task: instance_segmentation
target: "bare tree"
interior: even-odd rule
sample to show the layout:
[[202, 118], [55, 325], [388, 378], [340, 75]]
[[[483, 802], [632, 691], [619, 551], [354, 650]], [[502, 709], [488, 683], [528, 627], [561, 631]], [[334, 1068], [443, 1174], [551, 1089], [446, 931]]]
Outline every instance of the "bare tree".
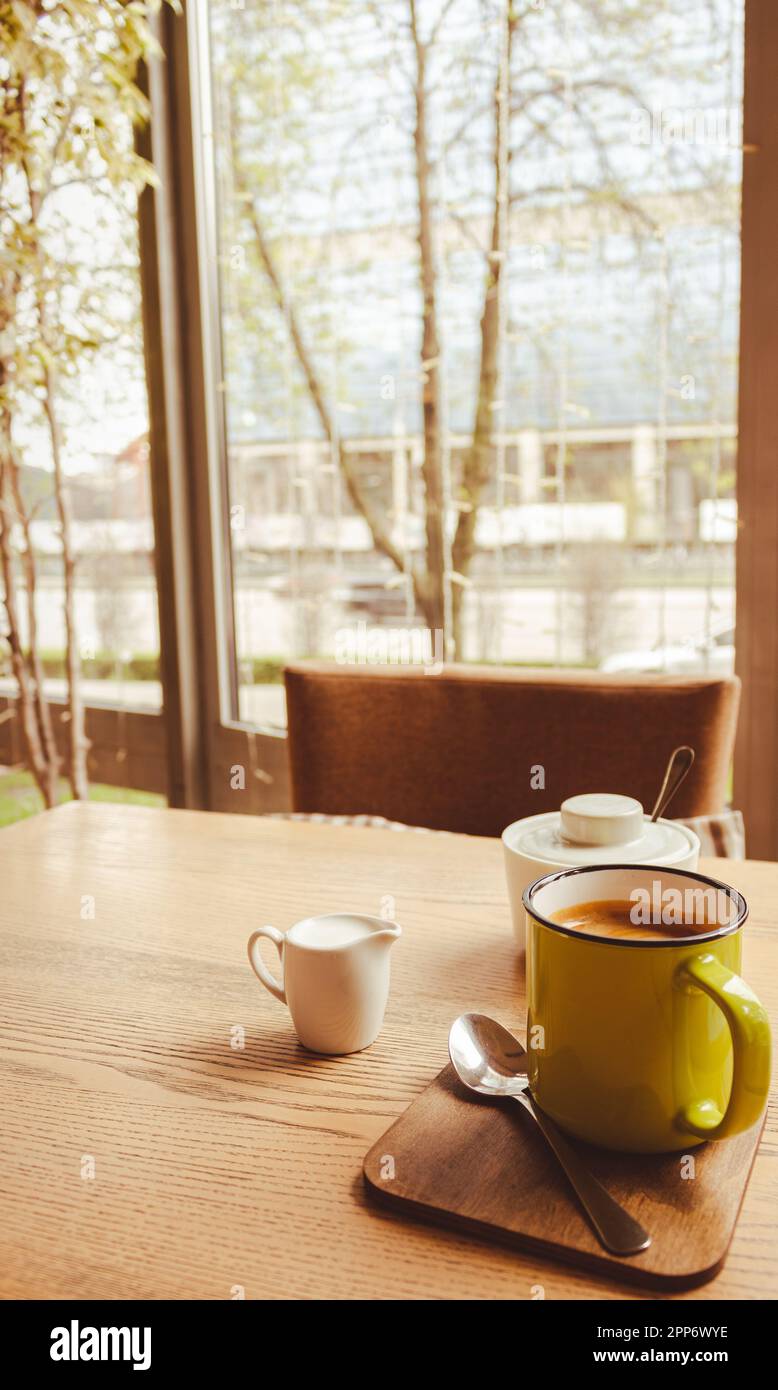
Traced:
[[428, 63], [429, 45], [422, 36], [416, 0], [408, 0], [410, 29], [415, 62], [413, 150], [418, 206], [418, 236], [422, 315], [422, 328], [420, 345], [424, 450], [422, 472], [425, 489], [426, 567], [423, 585], [416, 581], [423, 594], [422, 605], [428, 625], [432, 630], [443, 630], [445, 622], [445, 579], [446, 573], [444, 493], [441, 447], [444, 424], [441, 397], [441, 349], [437, 305], [437, 268], [434, 242], [430, 139], [428, 125]]
[[[2, 408], [0, 412], [0, 559], [12, 670], [17, 683], [22, 734], [29, 765], [47, 808], [56, 804], [59, 762], [48, 703], [43, 690], [43, 678], [38, 649], [35, 613], [36, 572], [27, 512], [21, 499], [19, 467], [10, 436], [10, 412]], [[15, 525], [19, 525], [23, 533], [21, 552], [27, 607], [27, 650], [23, 644], [13, 534]], [[6, 369], [0, 362], [0, 391]]]
[[517, 25], [517, 12], [508, 0], [504, 21], [505, 33], [504, 49], [496, 65], [493, 98], [493, 162], [494, 194], [491, 219], [491, 234], [480, 328], [480, 355], [472, 437], [464, 461], [458, 495], [460, 504], [452, 550], [452, 567], [460, 582], [453, 587], [453, 639], [455, 652], [462, 652], [462, 578], [469, 574], [475, 550], [475, 527], [479, 502], [491, 472], [494, 408], [497, 397], [499, 370], [499, 350], [509, 192], [508, 179], [510, 164], [509, 134], [510, 126], [510, 78], [513, 43]]
[[[35, 601], [36, 567], [30, 532], [30, 519], [22, 496], [20, 463], [13, 443], [13, 408], [17, 372], [15, 328], [23, 282], [22, 266], [7, 257], [2, 269], [2, 292], [0, 296], [0, 564], [12, 670], [17, 684], [23, 741], [30, 768], [47, 808], [56, 804], [59, 762], [48, 703], [44, 694], [42, 669], [38, 651]], [[11, 66], [0, 79], [0, 100], [3, 119], [0, 123], [0, 189], [4, 185], [9, 173], [18, 163], [18, 131], [22, 130], [25, 86]], [[20, 556], [26, 600], [27, 648], [23, 644], [14, 534], [17, 527], [22, 533]], [[14, 39], [13, 25], [5, 38]]]

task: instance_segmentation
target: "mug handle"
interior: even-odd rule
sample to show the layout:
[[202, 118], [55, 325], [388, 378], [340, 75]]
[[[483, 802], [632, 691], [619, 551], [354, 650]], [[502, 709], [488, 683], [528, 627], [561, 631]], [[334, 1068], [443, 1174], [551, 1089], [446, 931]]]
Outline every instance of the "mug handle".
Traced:
[[261, 956], [259, 948], [259, 940], [263, 937], [270, 939], [276, 946], [281, 959], [283, 980], [283, 960], [285, 940], [284, 935], [272, 926], [265, 926], [252, 933], [248, 942], [248, 955], [249, 961], [256, 975], [269, 991], [283, 1003], [287, 1003], [286, 996], [283, 983], [279, 983], [267, 968]]
[[769, 1091], [771, 1046], [770, 1030], [766, 1011], [756, 996], [742, 979], [711, 954], [707, 953], [685, 961], [678, 974], [706, 992], [724, 1014], [731, 1032], [733, 1051], [733, 1073], [730, 1099], [723, 1116], [712, 1100], [704, 1099], [687, 1106], [678, 1118], [682, 1128], [703, 1139], [723, 1139], [749, 1129], [760, 1117]]

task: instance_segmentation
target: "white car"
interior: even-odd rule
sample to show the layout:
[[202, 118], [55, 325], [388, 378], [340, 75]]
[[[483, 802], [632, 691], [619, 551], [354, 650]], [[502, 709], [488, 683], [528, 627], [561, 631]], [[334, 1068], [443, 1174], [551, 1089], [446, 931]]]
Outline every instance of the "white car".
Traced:
[[649, 672], [673, 674], [700, 674], [727, 675], [733, 673], [735, 656], [734, 629], [730, 627], [701, 639], [639, 651], [630, 651], [613, 654], [602, 662], [600, 669], [605, 673]]

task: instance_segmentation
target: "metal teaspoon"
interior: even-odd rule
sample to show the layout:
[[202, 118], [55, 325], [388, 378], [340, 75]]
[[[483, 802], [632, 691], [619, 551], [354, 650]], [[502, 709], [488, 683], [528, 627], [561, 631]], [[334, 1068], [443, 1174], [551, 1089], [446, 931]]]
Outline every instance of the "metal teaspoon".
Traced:
[[650, 819], [654, 823], [664, 812], [690, 770], [695, 758], [694, 750], [689, 746], [684, 745], [675, 749], [669, 759], [660, 791], [653, 809]]
[[510, 1097], [518, 1101], [533, 1117], [562, 1167], [603, 1246], [614, 1254], [624, 1256], [638, 1253], [650, 1245], [651, 1237], [610, 1195], [590, 1171], [576, 1150], [554, 1123], [535, 1103], [529, 1091], [529, 1082], [526, 1072], [527, 1054], [517, 1039], [498, 1022], [483, 1015], [468, 1013], [460, 1016], [452, 1024], [449, 1035], [449, 1055], [459, 1078], [469, 1089], [491, 1097]]

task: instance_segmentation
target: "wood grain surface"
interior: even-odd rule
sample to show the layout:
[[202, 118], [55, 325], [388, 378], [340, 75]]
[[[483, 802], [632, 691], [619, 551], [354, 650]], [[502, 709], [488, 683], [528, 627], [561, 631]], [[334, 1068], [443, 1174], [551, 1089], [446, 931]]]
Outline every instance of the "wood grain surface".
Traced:
[[511, 1100], [496, 1101], [469, 1093], [448, 1064], [366, 1156], [364, 1172], [368, 1193], [378, 1202], [400, 1212], [504, 1243], [527, 1253], [561, 1259], [612, 1277], [663, 1291], [694, 1288], [714, 1277], [724, 1263], [761, 1135], [762, 1123], [726, 1143], [710, 1143], [681, 1153], [658, 1155], [618, 1154], [573, 1141], [590, 1170], [653, 1238], [647, 1251], [622, 1259], [602, 1249], [547, 1142], [524, 1109]]
[[[132, 807], [72, 804], [0, 831], [0, 1165], [0, 1294], [8, 1298], [299, 1298], [501, 1298], [594, 1299], [644, 1296], [612, 1280], [398, 1218], [367, 1203], [361, 1172], [364, 1154], [445, 1065], [448, 1024], [465, 1008], [491, 1013], [516, 1031], [524, 1025], [523, 978], [510, 931], [499, 842]], [[350, 1057], [330, 1059], [309, 1055], [297, 1044], [287, 1011], [258, 984], [246, 961], [246, 938], [258, 924], [285, 928], [312, 911], [393, 911], [405, 931], [393, 954], [392, 990], [383, 1031], [370, 1049]], [[710, 1284], [680, 1297], [773, 1298], [778, 1290], [778, 1146], [773, 1102], [726, 1266]], [[711, 862], [751, 900], [743, 970], [775, 1018], [778, 1013], [778, 865]]]

